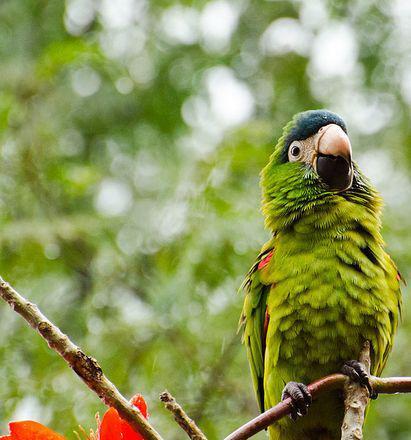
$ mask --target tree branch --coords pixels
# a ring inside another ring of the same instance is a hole
[[[362,440],[363,437],[362,432],[366,408],[369,402],[369,395],[368,390],[357,382],[350,380],[344,384],[344,417],[341,429],[341,440]],[[359,362],[363,364],[369,376],[370,374],[371,363],[370,354],[370,342],[366,341],[361,351],[359,358]]]
[[[276,421],[291,413],[291,399],[288,398],[251,420],[226,437],[224,440],[244,440],[249,438],[261,431],[265,429]],[[382,378],[371,376],[370,381],[374,391],[381,394],[411,393],[411,377],[400,377]],[[348,381],[347,377],[341,374],[333,374],[322,378],[307,386],[315,400],[321,395],[326,392],[338,389],[342,389]]]
[[[9,304],[12,309],[23,317],[29,325],[39,333],[47,342],[50,348],[62,356],[68,364],[90,389],[97,394],[100,399],[108,406],[116,409],[121,417],[131,425],[133,429],[143,435],[146,440],[162,440],[161,436],[154,429],[137,408],[130,404],[127,400],[108,379],[95,359],[87,355],[78,347],[55,325],[46,318],[40,311],[36,305],[29,302],[0,277],[0,297]]]
[[[180,405],[176,401],[174,397],[167,391],[165,391],[160,395],[160,399],[165,405],[166,409],[173,413],[174,418],[177,422],[188,435],[192,440],[208,440],[192,419],[188,417],[188,416]]]
[[[128,402],[108,379],[95,359],[87,355],[78,347],[55,325],[42,314],[36,305],[29,302],[0,277],[0,297],[9,304],[12,309],[23,317],[31,327],[37,331],[47,342],[50,348],[62,356],[68,364],[91,390],[95,392],[104,404],[116,409],[122,418],[132,426],[134,430],[142,434],[146,440],[162,440],[162,438],[142,415],[139,410]],[[291,412],[291,399],[288,398],[242,426],[225,438],[225,440],[245,440],[266,428],[273,423]],[[162,399],[166,404],[166,408],[173,412],[175,419],[186,431],[192,440],[207,440],[204,435],[169,393],[162,393]],[[381,394],[411,393],[411,377],[398,377],[382,378],[371,376],[369,380],[374,391]],[[322,378],[312,383],[308,387],[314,399],[326,392],[347,387],[349,382],[347,377],[341,374],[333,374]],[[355,425],[362,427],[361,414]],[[344,439],[357,439],[362,437],[348,437]]]

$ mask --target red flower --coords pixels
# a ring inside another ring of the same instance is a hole
[[[39,423],[32,421],[21,421],[19,422],[10,422],[9,427],[10,435],[2,436],[1,435],[0,440],[65,440],[65,438]]]
[[[113,408],[109,408],[104,415],[98,430],[98,440],[144,440],[143,436],[132,429],[128,423],[121,419],[117,411]],[[39,423],[32,421],[22,421],[18,422],[9,422],[9,428],[10,434],[5,436],[0,436],[0,440],[67,440],[62,435],[58,434]],[[146,402],[142,396],[138,394],[131,399],[131,403],[138,408],[144,417],[148,417]],[[91,438],[95,438],[94,433]]]
[[[98,440],[144,440],[143,436],[132,429],[129,424],[122,419],[114,408],[110,408],[105,413],[99,427],[98,436]],[[131,403],[138,408],[144,417],[147,418],[148,416],[146,403],[144,399],[141,395],[138,394],[131,399]]]

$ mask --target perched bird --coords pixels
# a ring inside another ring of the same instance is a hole
[[[345,123],[338,115],[326,110],[314,110],[297,114],[285,127],[268,163],[261,173],[262,209],[271,238],[263,247],[243,284],[245,298],[240,322],[257,398],[261,412],[271,407],[286,397],[291,397],[293,402],[292,420],[284,418],[269,428],[270,440],[328,440],[340,438],[343,415],[343,394],[337,391],[323,395],[311,405],[308,416],[296,419],[298,415],[305,415],[311,402],[311,396],[305,384],[321,377],[341,370],[369,387],[368,378],[361,364],[356,360],[365,340],[371,341],[372,374],[378,375],[382,372],[393,343],[401,308],[400,276],[393,262],[385,251],[381,232],[381,198],[377,192],[352,159],[352,150]]]

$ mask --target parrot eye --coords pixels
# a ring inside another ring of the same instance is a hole
[[[296,161],[300,159],[302,154],[302,147],[300,142],[296,141],[295,141],[290,145],[289,152],[289,161],[291,162]]]

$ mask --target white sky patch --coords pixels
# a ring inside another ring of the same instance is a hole
[[[62,373],[54,376],[51,383],[53,390],[57,393],[62,393],[67,392],[70,388],[71,384],[72,385],[65,372]]]
[[[200,20],[200,27],[202,40],[206,50],[213,52],[221,52],[227,49],[229,45],[231,37],[237,26],[240,11],[230,2],[223,0],[217,0],[210,2],[208,2],[201,13]]]
[[[409,64],[405,66],[404,66],[400,79],[400,84],[402,95],[402,96],[407,103],[411,106],[411,65]]]
[[[133,91],[134,85],[133,81],[128,77],[119,77],[115,82],[115,86],[118,92],[124,95],[131,93]]]
[[[146,2],[145,0],[118,0],[114,1],[110,0],[103,0],[100,7],[101,21],[105,27],[118,29],[127,27],[131,25],[142,17]]]
[[[86,66],[78,69],[72,73],[71,78],[71,84],[73,91],[77,94],[82,97],[88,97],[94,94],[99,90],[101,83],[100,75],[90,67]]]
[[[272,102],[274,95],[274,84],[272,80],[262,78],[257,80],[255,90],[255,94],[257,98],[257,102],[260,107],[265,107],[268,109]]]
[[[207,101],[204,97],[196,96],[191,96],[185,100],[182,107],[182,115],[185,122],[189,125],[193,127],[207,128],[209,121],[210,123],[209,107]]]
[[[259,68],[259,64],[262,58],[261,52],[253,47],[248,47],[245,43],[241,49],[240,56],[241,64],[240,68],[242,77],[245,78],[257,73]]]
[[[255,100],[250,90],[246,84],[236,78],[232,70],[226,67],[219,66],[209,69],[205,74],[205,84],[209,97],[211,110],[217,122],[226,127],[234,126],[245,122],[252,116],[255,106]]]
[[[145,33],[138,25],[123,29],[110,29],[102,33],[99,37],[100,45],[103,51],[109,58],[116,59],[122,58],[127,56],[139,54],[143,51],[147,38]]]
[[[189,135],[182,136],[178,141],[179,147],[184,151],[188,152],[198,158],[204,158],[214,151],[221,141],[222,139],[222,135],[221,130],[213,130],[214,125],[210,122],[209,130],[197,129],[193,130]]]
[[[83,136],[81,132],[72,128],[68,129],[61,134],[59,138],[59,153],[67,157],[74,156],[82,152],[85,145],[85,141]]]
[[[304,28],[309,28],[313,30],[316,30],[320,28],[327,22],[328,18],[328,14],[326,6],[323,0],[311,0],[309,1],[301,2],[300,12],[299,13],[301,22]]]
[[[82,34],[92,22],[95,16],[96,11],[92,0],[66,0],[66,8],[64,18],[64,22],[66,30],[71,34],[76,36]]]
[[[389,94],[375,93],[364,94],[348,90],[340,101],[342,109],[342,113],[348,115],[346,116],[348,126],[351,126],[363,134],[370,135],[376,133],[385,127],[391,120],[393,116],[395,108],[395,98]]]
[[[148,84],[156,75],[156,70],[152,60],[146,51],[143,51],[141,54],[131,60],[128,67],[129,72],[131,77],[137,84],[142,85]]]
[[[306,31],[298,20],[291,18],[280,18],[271,23],[264,32],[260,40],[260,45],[263,52],[269,55],[279,55],[291,52],[295,52],[301,55],[307,55],[312,37],[310,33]]]
[[[178,44],[190,45],[194,44],[198,41],[199,19],[199,14],[195,9],[188,7],[184,7],[180,5],[176,5],[165,10],[161,18],[161,30],[165,35],[167,42]]]
[[[159,213],[158,218],[158,222],[157,229],[162,241],[168,241],[170,240],[184,231],[186,223],[188,208],[186,203],[181,201],[168,202]]]
[[[44,254],[48,259],[53,260],[57,259],[60,256],[61,252],[60,246],[56,243],[47,243],[44,247]]]
[[[141,235],[141,230],[137,227],[130,225],[126,225],[119,231],[116,238],[116,242],[121,251],[125,254],[130,256],[136,253],[138,253],[143,243],[143,238]]]
[[[122,318],[127,324],[137,326],[137,324],[148,323],[153,319],[153,312],[150,306],[144,302],[132,291],[126,288],[121,287],[117,287],[110,293],[111,304],[115,306],[121,313]]]
[[[120,215],[127,211],[131,205],[132,199],[132,194],[130,188],[125,183],[112,179],[104,179],[100,185],[95,201],[95,207],[98,212],[106,216],[115,216]]]
[[[361,154],[357,154],[356,160],[357,160],[359,164],[361,169],[367,177],[369,177],[376,186],[382,187],[386,179],[386,175],[390,180],[394,170],[389,156],[384,150],[373,149]]]
[[[396,23],[396,27],[400,28],[401,32],[405,33],[410,36],[411,32],[411,2],[408,0],[394,0],[387,3],[390,7],[390,11]]]
[[[208,310],[211,315],[216,315],[222,312],[233,303],[233,295],[230,295],[230,289],[224,285],[217,288],[213,293],[209,295],[207,305]]]
[[[353,29],[348,25],[344,23],[339,23],[335,22],[326,27],[318,34],[313,43],[310,64],[313,74],[323,77],[345,76],[350,74],[355,69],[358,52],[358,48]]]
[[[137,158],[133,165],[133,178],[134,186],[140,191],[148,191],[152,190],[157,191],[160,178],[160,168],[158,163],[156,159],[152,156],[150,154],[148,150],[140,150]]]
[[[411,191],[411,181],[405,170],[401,168],[398,164],[394,163],[392,157],[387,150],[382,150],[375,147],[370,150],[362,154],[358,155],[357,160],[361,169],[371,180],[382,194],[383,198],[389,201],[390,207],[398,207],[403,213],[404,207],[409,205],[409,195]]]
[[[11,418],[13,420],[42,420],[43,423],[47,424],[50,420],[50,412],[46,408],[42,406],[37,398],[33,396],[26,396],[19,400],[17,405]]]

